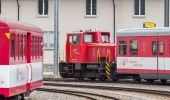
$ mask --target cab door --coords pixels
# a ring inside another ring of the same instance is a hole
[[[72,41],[73,39],[71,46],[70,44],[71,54],[71,61],[74,62],[79,62],[80,60],[80,35],[77,34],[72,36]]]

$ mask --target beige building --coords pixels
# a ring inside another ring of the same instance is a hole
[[[102,31],[107,31],[111,32],[112,35],[111,40],[113,40],[114,25],[116,28],[116,30],[124,28],[128,28],[143,27],[143,23],[147,21],[155,22],[158,28],[164,26],[164,0],[60,0],[60,12],[59,21],[60,39],[59,37],[60,52],[64,50],[65,46],[66,33],[69,32],[82,30],[87,29],[94,29]],[[54,0],[18,0],[18,4],[16,0],[0,0],[0,8],[1,6],[0,16],[15,20],[19,19],[20,21],[30,23],[40,27],[44,30],[44,47],[45,51],[44,58],[44,63],[47,64],[53,64],[53,48],[54,44],[53,40],[54,34]],[[115,26],[114,23],[114,10],[113,1],[115,1]],[[18,9],[19,6],[19,11]]]

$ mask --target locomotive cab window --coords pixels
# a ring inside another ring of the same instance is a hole
[[[109,35],[105,34],[102,34],[101,36],[103,44],[104,43],[110,42],[109,41]]]
[[[93,42],[93,38],[92,34],[85,34],[84,37],[84,42]]]
[[[126,55],[127,51],[126,53],[127,49],[127,46],[126,41],[124,41],[120,40],[119,43],[119,55]]]
[[[80,36],[75,35],[74,37],[73,35],[73,44],[80,44]]]
[[[136,40],[130,40],[130,55],[138,55],[138,41]]]

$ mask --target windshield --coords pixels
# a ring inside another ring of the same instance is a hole
[[[85,34],[84,37],[84,42],[93,42],[92,34]]]

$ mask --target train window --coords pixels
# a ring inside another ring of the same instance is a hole
[[[34,54],[36,60],[37,57],[37,37],[34,37]]]
[[[69,36],[69,43],[72,44],[72,40],[73,42],[72,37],[72,36]]]
[[[164,45],[163,41],[159,41],[159,55],[163,55],[164,53],[164,47],[163,49]]]
[[[119,44],[119,54],[122,55],[126,55],[127,51],[126,53],[127,47],[126,41],[121,41],[120,39]]]
[[[14,61],[15,48],[15,37],[13,33],[11,36],[11,46],[10,50],[11,48],[10,53],[10,61]]]
[[[80,42],[80,36],[75,35],[74,37],[73,35],[73,44],[79,44]]]
[[[157,53],[157,45],[156,41],[152,41],[152,55],[156,55]]]
[[[34,36],[32,36],[31,44],[31,48],[32,50],[31,51],[32,59],[34,59]]]
[[[24,59],[23,58],[23,36],[21,34],[20,39],[20,60]]]
[[[101,35],[102,41],[103,43],[108,42],[109,42],[109,36],[107,34],[103,34]]]
[[[23,41],[24,51],[23,56],[25,60],[26,58],[26,42],[27,44],[26,40],[27,42],[26,38],[27,40],[26,35],[24,35]]]
[[[84,42],[92,42],[92,38],[93,40],[92,35],[93,34],[85,34],[84,37]]]
[[[16,57],[15,55],[17,61],[19,58],[19,35],[16,35],[16,49],[15,47],[16,53]]]
[[[130,40],[130,55],[138,55],[138,41],[136,40]]]

